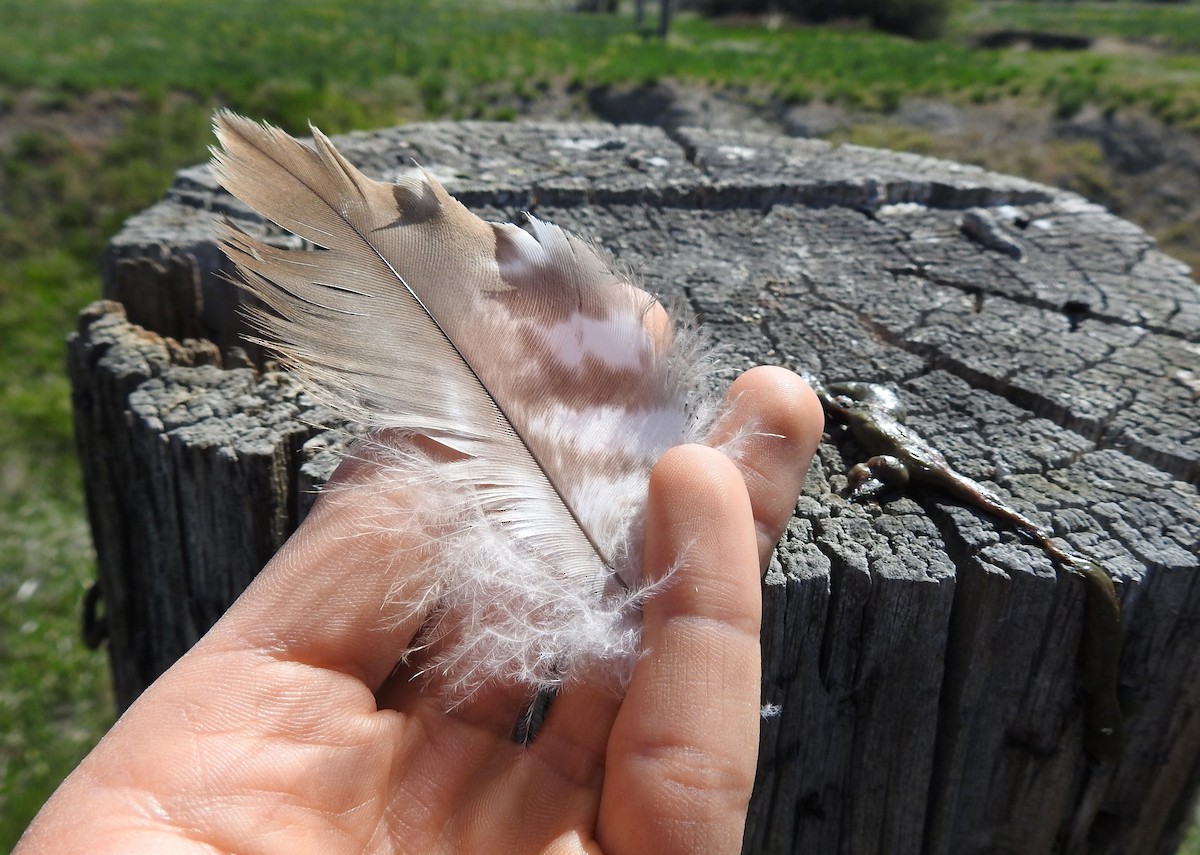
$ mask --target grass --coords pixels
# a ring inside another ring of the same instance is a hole
[[[1135,106],[1183,128],[1200,129],[1200,4],[985,3],[964,11],[954,22],[954,38],[923,44],[852,28],[758,27],[679,19],[666,45],[632,34],[629,19],[567,14],[563,2],[515,1],[504,6],[425,0],[281,0],[273,4],[223,0],[0,0],[0,294],[0,559],[0,851],[11,845],[43,800],[113,720],[105,657],[84,650],[78,640],[79,599],[94,572],[72,444],[62,341],[80,307],[100,294],[96,259],[123,219],[158,198],[176,168],[205,159],[211,110],[225,105],[300,132],[310,119],[330,132],[429,118],[512,118],[549,92],[572,97],[597,84],[635,85],[663,80],[742,91],[748,100],[785,106],[821,100],[886,114],[913,94],[967,104],[1013,101],[1067,116],[1087,106],[1119,110]],[[1006,28],[1126,36],[1161,49],[1100,55],[969,49],[966,39],[974,33]],[[1007,168],[1028,173],[1068,169],[1064,182],[1103,193],[1108,181],[1093,145],[1065,142],[1035,158],[1016,155]],[[954,156],[934,137],[912,130],[902,139],[882,123],[855,130],[855,141],[899,145]],[[1200,225],[1183,223],[1176,239],[1200,253]],[[1185,852],[1200,855],[1195,831]]]
[[[1152,45],[1160,45],[1179,52],[1200,49],[1200,19],[1193,4],[1164,2],[1141,4],[1110,2],[1076,3],[1071,2],[991,2],[971,7],[955,22],[958,35],[969,35],[998,30],[1034,31],[1099,38],[1116,36]]]
[[[34,87],[67,104],[74,94],[102,89],[135,91],[152,99],[184,91],[202,103],[219,101],[299,131],[310,118],[333,130],[423,116],[482,117],[540,86],[565,78],[581,84],[647,82],[666,79],[761,88],[786,100],[822,99],[875,109],[894,105],[901,93],[979,102],[1023,94],[1052,99],[1066,112],[1088,102],[1115,109],[1137,103],[1172,121],[1200,125],[1200,56],[1186,49],[1200,43],[1200,9],[1193,3],[1145,6],[990,2],[979,5],[955,27],[964,35],[1004,26],[1032,26],[1043,19],[1062,31],[1125,32],[1181,48],[1167,59],[1136,54],[1107,56],[972,49],[962,40],[919,43],[858,29],[730,27],[698,19],[679,19],[666,46],[638,37],[623,19],[550,12],[533,1],[492,14],[466,3],[288,0],[287,4],[121,0],[35,3],[0,0],[0,17],[8,23],[0,37],[0,86],[9,94]]]

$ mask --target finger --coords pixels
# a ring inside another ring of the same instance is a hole
[[[599,795],[599,785],[604,776],[605,756],[612,725],[623,701],[623,695],[610,679],[601,679],[574,681],[555,696],[543,725],[528,748],[530,756],[544,767],[555,771],[550,783],[560,787],[568,783],[593,792],[591,806],[593,811]]]
[[[670,584],[645,604],[643,637],[646,651],[612,730],[599,821],[602,846],[613,851],[732,852],[739,850],[748,799],[754,778],[758,729],[760,596],[757,545],[751,505],[742,476],[726,456],[706,447],[686,446],[670,450],[655,467],[651,480],[645,556],[647,575],[678,566]]]
[[[448,717],[477,731],[488,733],[501,743],[511,745],[517,724],[530,699],[530,690],[526,685],[490,682],[463,698],[447,694],[436,670],[431,674],[420,673],[422,658],[418,655],[413,663],[406,663],[389,675],[376,693],[377,706],[415,716],[428,723]]]
[[[741,448],[735,458],[747,481],[756,526],[760,563],[763,568],[793,512],[795,502],[824,426],[823,410],[806,382],[785,369],[765,367],[752,370],[734,382],[728,394],[726,411],[709,438],[712,445],[737,439]],[[547,728],[533,747],[574,770],[577,778],[590,762],[595,769],[602,769],[604,744],[619,706],[610,687],[601,684],[575,685],[556,698]]]
[[[730,453],[744,475],[749,492],[756,526],[760,567],[765,568],[794,511],[795,503],[824,428],[824,414],[820,402],[806,382],[784,368],[764,366],[749,370],[733,383],[726,397],[727,405],[706,443],[714,447],[729,446]]]
[[[419,497],[416,493],[384,490],[377,468],[368,460],[346,459],[301,527],[295,532],[205,640],[206,645],[240,647],[269,652],[275,656],[354,675],[374,691],[393,670],[421,624],[419,614],[399,622],[387,604],[398,601],[397,585],[408,591],[433,584],[422,576],[430,546],[426,535],[412,520],[411,509]]]

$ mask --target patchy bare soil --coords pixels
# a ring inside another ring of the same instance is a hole
[[[788,107],[744,92],[685,89],[661,83],[646,87],[596,90],[588,93],[587,104],[592,114],[610,121],[655,124],[670,129],[687,125],[730,127],[902,149],[975,164],[1069,189],[1100,203],[1156,235],[1164,249],[1200,271],[1200,136],[1170,127],[1150,116],[1132,111],[1110,114],[1087,108],[1072,118],[1055,118],[1050,108],[1034,109],[1015,101],[969,107],[918,99],[906,101],[889,114],[859,112],[824,103]]]
[[[889,114],[862,112],[822,103],[788,106],[747,90],[688,88],[662,82],[650,86],[598,88],[574,91],[550,87],[535,99],[512,104],[520,118],[598,118],[614,122],[658,125],[669,131],[682,126],[728,127],[900,149],[981,165],[1076,191],[1142,226],[1159,240],[1164,249],[1200,271],[1200,136],[1169,126],[1149,116],[1131,111],[1105,115],[1089,108],[1070,118],[1056,118],[1049,108],[1035,109],[1018,102],[965,106],[919,99],[908,100]],[[123,132],[129,118],[141,108],[137,96],[122,92],[98,92],[67,102],[51,101],[34,92],[25,92],[0,107],[0,152],[12,152],[14,140],[31,130],[66,138],[75,147],[95,151]]]
[[[25,135],[43,133],[66,136],[73,145],[91,148],[101,147],[120,133],[124,125],[124,118],[137,109],[139,102],[135,94],[116,91],[98,91],[79,98],[71,98],[34,89],[27,89],[9,95],[0,113],[0,152],[9,152],[15,140]]]

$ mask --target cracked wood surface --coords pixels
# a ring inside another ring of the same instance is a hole
[[[730,371],[769,361],[829,380],[860,379],[893,386],[909,410],[909,422],[964,473],[993,487],[1014,507],[1103,564],[1115,577],[1127,628],[1120,683],[1130,739],[1119,764],[1096,764],[1084,756],[1077,667],[1083,586],[997,522],[930,491],[853,505],[840,495],[857,450],[836,432],[823,444],[764,588],[764,701],[782,705],[782,715],[763,722],[759,777],[747,831],[746,851],[837,853],[1169,852],[1180,838],[1200,779],[1200,497],[1200,292],[1183,266],[1158,252],[1146,234],[1075,195],[971,167],[902,154],[728,131],[684,129],[674,134],[635,126],[445,123],[350,135],[336,141],[368,174],[387,179],[417,161],[485,218],[509,219],[525,208],[601,243],[657,293],[692,306],[724,346]],[[204,166],[181,171],[164,201],[131,220],[111,245],[105,264],[106,298],[85,312],[69,349],[77,426],[106,604],[117,693],[126,704],[209,626],[300,520],[337,459],[337,443],[319,427],[329,421],[282,374],[259,370],[254,349],[239,346],[238,296],[213,241],[213,223],[225,215],[262,232],[244,208],[218,190]]]

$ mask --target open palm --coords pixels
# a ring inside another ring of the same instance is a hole
[[[739,466],[713,449],[689,445],[668,451],[652,475],[645,559],[649,579],[678,564],[674,580],[644,605],[644,655],[624,698],[604,683],[575,682],[559,694],[534,742],[516,745],[510,735],[526,699],[519,691],[491,688],[451,712],[395,661],[420,628],[413,623],[389,627],[381,608],[397,575],[419,571],[422,547],[413,532],[369,530],[355,509],[354,490],[370,488],[371,473],[350,464],[335,476],[345,485],[335,501],[323,500],[246,593],[200,643],[144,694],[48,803],[18,846],[18,852],[295,853],[573,852],[656,853],[737,852],[755,769],[759,706],[760,572],[789,517],[824,421],[818,403],[800,380],[780,369],[754,369],[735,382],[718,435],[751,430]]]

